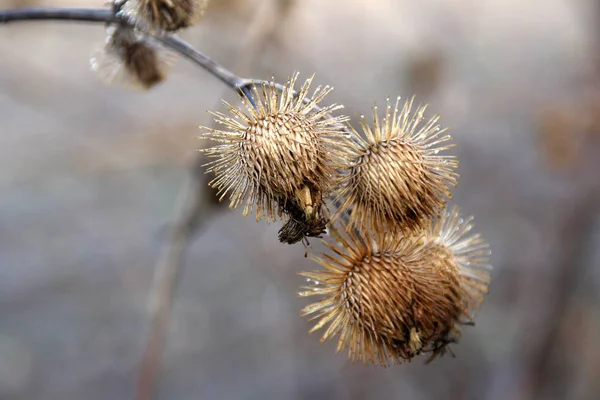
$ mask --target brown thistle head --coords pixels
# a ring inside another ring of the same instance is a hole
[[[425,231],[425,237],[427,241],[433,248],[446,253],[452,260],[451,264],[455,267],[458,274],[461,286],[461,294],[462,308],[465,312],[465,316],[468,320],[472,320],[475,312],[479,307],[488,291],[488,287],[491,281],[491,266],[489,262],[490,251],[488,243],[478,234],[469,234],[473,228],[473,216],[463,219],[458,208],[454,207],[445,212],[430,225],[429,229]]]
[[[208,172],[214,172],[216,177],[210,185],[217,188],[222,199],[229,195],[231,209],[244,204],[244,216],[256,208],[257,221],[264,217],[269,221],[284,214],[290,219],[295,219],[310,226],[305,232],[324,230],[323,218],[326,211],[322,200],[323,194],[329,190],[334,174],[333,161],[345,142],[342,123],[346,117],[324,117],[343,107],[334,104],[323,108],[317,106],[332,89],[328,87],[318,87],[309,98],[308,93],[313,77],[308,78],[297,94],[294,89],[298,73],[295,73],[280,94],[273,83],[264,83],[258,88],[253,88],[254,107],[248,99],[244,100],[246,110],[239,109],[227,103],[230,115],[215,113],[217,123],[224,126],[223,130],[202,128],[201,138],[215,141],[220,144],[203,150],[212,160],[208,165]],[[298,232],[298,225],[290,227],[290,235],[285,234],[284,241],[294,241],[294,232]]]
[[[319,320],[310,332],[325,327],[322,341],[339,335],[337,351],[348,349],[350,360],[386,365],[408,361],[419,354],[430,353],[432,359],[446,351],[448,344],[456,341],[460,333],[457,324],[471,322],[471,313],[479,304],[488,287],[489,273],[487,263],[483,258],[484,243],[477,237],[461,238],[471,228],[453,217],[449,219],[443,217],[431,230],[418,236],[404,237],[397,234],[379,234],[373,237],[353,232],[343,234],[333,229],[333,236],[339,243],[335,245],[327,242],[328,252],[314,258],[324,269],[302,273],[312,284],[302,288],[301,296],[322,296],[321,300],[304,308],[302,314]]]
[[[110,84],[120,84],[139,89],[148,89],[163,81],[166,77],[168,71],[174,60],[174,56],[149,38],[127,26],[110,27],[106,43],[103,49],[95,54],[91,61],[91,68],[103,82]]]
[[[208,4],[208,0],[127,0],[121,8],[123,13],[128,16],[133,18],[140,23],[146,24],[149,29],[173,32],[193,25],[203,14]]]
[[[412,113],[413,98],[405,103],[402,109],[399,109],[399,97],[393,110],[388,98],[385,117],[381,121],[376,107],[373,108],[373,127],[369,125],[363,115],[360,123],[365,136],[361,137],[355,130],[357,139],[348,149],[342,162],[338,167],[342,174],[337,186],[337,198],[341,205],[337,213],[349,212],[350,216],[349,229],[358,228],[370,229],[374,231],[414,231],[424,226],[444,208],[446,199],[451,197],[450,186],[456,186],[458,161],[453,156],[439,155],[439,152],[449,149],[452,145],[446,143],[452,138],[448,135],[441,136],[446,131],[438,126],[438,115],[426,121],[423,115],[427,106],[420,106]]]

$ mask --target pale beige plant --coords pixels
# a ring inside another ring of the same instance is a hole
[[[317,106],[332,89],[328,86],[316,88],[310,97],[309,92],[313,77],[308,78],[296,93],[294,89],[299,74],[295,73],[280,93],[272,83],[264,83],[258,88],[253,89],[253,103],[245,97],[245,111],[225,102],[230,114],[214,112],[217,121],[224,129],[202,128],[201,138],[216,141],[217,145],[203,150],[212,161],[207,164],[209,172],[213,172],[217,176],[210,185],[217,188],[221,199],[228,196],[231,208],[242,206],[245,217],[255,209],[257,221],[264,217],[268,222],[283,216],[287,221],[280,234],[282,241],[290,243],[297,242],[305,236],[318,236],[323,232],[328,221],[322,198],[331,188],[336,172],[334,166],[335,160],[346,145],[343,122],[348,118],[341,116],[330,118],[329,114],[343,107],[335,104],[321,108]]]
[[[407,100],[401,109],[399,97],[393,107],[388,98],[384,118],[380,118],[377,107],[373,107],[373,125],[369,124],[363,115],[359,120],[364,136],[353,130],[357,138],[347,150],[342,161],[337,167],[343,172],[336,186],[336,196],[341,205],[337,214],[348,212],[350,217],[348,229],[369,229],[375,232],[388,230],[399,231],[419,230],[444,209],[446,199],[451,197],[450,187],[456,185],[458,160],[453,156],[442,153],[454,146],[449,142],[451,138],[438,124],[439,116],[425,119],[426,106],[419,105],[413,114],[414,99]]]
[[[321,296],[321,300],[304,308],[301,314],[319,320],[311,330],[325,329],[321,341],[338,336],[337,351],[347,350],[350,360],[386,365],[408,361],[420,354],[430,354],[430,361],[447,350],[448,344],[455,342],[460,334],[459,325],[472,322],[473,312],[479,307],[490,281],[487,244],[477,235],[468,236],[472,227],[470,219],[463,221],[455,208],[433,223],[430,228],[412,236],[380,231],[370,235],[369,231],[344,233],[345,227],[331,230],[334,241],[323,239],[328,251],[312,257],[323,269],[301,273],[310,283],[300,291],[300,296]]]

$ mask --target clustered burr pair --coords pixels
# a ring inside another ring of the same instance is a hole
[[[215,142],[214,146],[202,149],[210,160],[207,171],[216,175],[210,184],[219,191],[220,200],[228,199],[230,208],[242,207],[244,216],[255,214],[257,220],[284,221],[278,237],[281,242],[290,244],[301,242],[308,246],[308,237],[320,237],[327,249],[323,252],[310,254],[321,268],[301,273],[309,283],[300,289],[299,296],[318,296],[319,300],[303,309],[301,314],[317,321],[311,331],[324,329],[322,340],[338,337],[337,351],[347,350],[350,360],[385,365],[404,362],[425,353],[430,361],[443,354],[460,335],[459,325],[470,324],[488,289],[491,267],[488,263],[489,247],[478,234],[471,234],[472,218],[462,220],[456,207],[446,210],[446,202],[457,182],[458,160],[446,152],[452,147],[451,138],[438,124],[439,117],[425,118],[426,105],[414,107],[413,98],[405,102],[388,100],[382,118],[375,106],[371,123],[362,115],[359,119],[361,134],[351,126],[347,117],[332,115],[342,109],[342,105],[319,106],[333,88],[319,86],[310,94],[311,76],[295,91],[298,76],[295,72],[281,90],[274,81],[261,83],[243,96],[243,109],[226,103],[227,113],[213,112],[218,129],[201,127],[201,139]],[[116,25],[110,33],[103,53],[92,61],[92,65],[104,79],[112,81],[122,75],[135,86],[148,88],[163,80],[168,62],[151,38],[126,25]],[[206,6],[207,1],[157,0],[116,0],[116,11],[132,16],[146,30],[175,31],[190,25]]]

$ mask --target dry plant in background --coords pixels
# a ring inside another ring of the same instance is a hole
[[[208,4],[208,0],[115,0],[114,4],[120,5],[125,15],[132,21],[134,25],[140,25],[148,30],[163,30],[169,32],[174,32],[191,26],[199,20]]]
[[[472,324],[473,314],[485,296],[490,279],[487,244],[477,235],[470,235],[471,219],[461,220],[457,210],[445,211],[446,199],[451,197],[450,187],[456,186],[458,160],[445,152],[453,146],[435,116],[427,120],[424,105],[412,111],[414,101],[388,103],[382,120],[374,107],[372,127],[363,116],[359,119],[362,134],[348,124],[349,117],[335,114],[344,107],[335,104],[321,105],[332,88],[319,86],[311,92],[312,76],[295,90],[298,73],[292,74],[284,86],[275,82],[241,78],[172,34],[198,20],[208,2],[185,0],[115,0],[110,9],[63,9],[43,8],[0,11],[0,22],[35,20],[62,20],[106,23],[110,29],[103,53],[92,61],[92,67],[105,82],[120,82],[147,90],[165,79],[172,56],[162,57],[169,49],[205,69],[241,95],[244,109],[227,104],[228,113],[213,113],[219,128],[201,128],[200,139],[215,143],[204,150],[209,159],[207,171],[215,175],[209,184],[218,190],[220,198],[228,200],[230,208],[242,207],[244,216],[254,212],[257,220],[264,218],[268,222],[282,220],[279,241],[291,244],[301,241],[308,247],[307,237],[320,237],[328,249],[325,253],[310,255],[322,268],[302,273],[311,283],[298,293],[302,296],[322,296],[316,303],[306,306],[302,314],[319,320],[313,329],[326,328],[322,340],[339,335],[338,350],[347,350],[349,359],[386,365],[408,361],[420,354],[428,354],[430,360],[445,353],[460,334],[459,324]],[[139,376],[137,399],[152,398],[178,269],[192,233],[199,228],[202,220],[197,203],[184,206],[166,250],[157,265],[152,300],[152,322]]]
[[[114,83],[141,89],[148,89],[164,80],[174,59],[174,55],[151,40],[128,26],[108,27],[106,44],[101,50],[97,51],[90,61],[92,70],[96,72],[99,78],[106,83],[110,84]]]

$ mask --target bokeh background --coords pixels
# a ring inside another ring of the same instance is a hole
[[[203,184],[197,189],[197,126],[212,124],[206,109],[220,109],[219,98],[236,101],[236,95],[210,74],[181,59],[164,84],[144,94],[102,84],[89,69],[89,56],[104,43],[104,26],[40,22],[0,26],[0,399],[133,399],[147,335],[154,273],[187,194],[202,199],[197,221],[203,225],[190,244],[173,301],[161,370],[156,385],[156,399],[598,399],[600,393],[600,6],[594,0],[286,0],[214,0],[201,24],[181,34],[186,40],[242,76],[283,81],[296,70],[336,89],[328,100],[343,103],[348,114],[368,113],[373,103],[383,104],[387,96],[416,96],[452,130],[461,164],[461,178],[453,202],[476,217],[476,228],[491,244],[494,271],[490,294],[472,326],[465,328],[461,344],[453,346],[456,358],[446,356],[425,367],[423,359],[389,369],[349,364],[344,354],[336,354],[334,341],[321,345],[317,334],[307,335],[310,323],[298,314],[309,301],[294,294],[304,280],[296,272],[313,268],[301,245],[290,246],[277,243],[278,224],[267,225],[212,204]],[[1,8],[41,5],[104,6],[104,0],[4,0]]]

